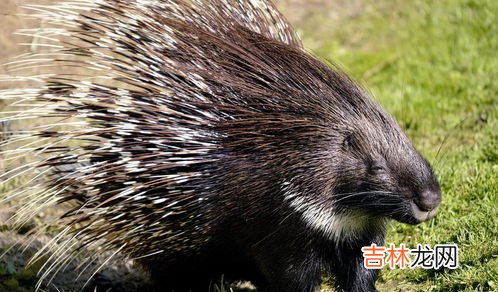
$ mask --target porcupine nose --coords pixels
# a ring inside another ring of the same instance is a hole
[[[441,193],[440,191],[436,191],[426,190],[421,193],[418,197],[414,199],[416,205],[423,211],[430,211],[434,209],[440,204],[441,200]]]

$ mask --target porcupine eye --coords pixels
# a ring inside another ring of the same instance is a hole
[[[375,161],[371,163],[370,167],[370,171],[377,174],[377,173],[381,173],[385,171],[385,167],[378,161]]]
[[[344,139],[342,145],[344,150],[349,152],[350,151],[353,149],[354,143],[354,138],[353,134],[347,134]]]
[[[381,157],[370,160],[367,164],[367,167],[368,171],[371,176],[375,177],[376,180],[381,181],[387,180],[389,177],[389,172],[385,160]]]

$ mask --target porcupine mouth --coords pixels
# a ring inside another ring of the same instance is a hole
[[[412,217],[417,221],[412,224],[417,224],[422,222],[427,221],[435,217],[438,212],[438,207],[428,211],[421,210],[417,204],[413,201],[410,202],[410,206],[412,213]],[[413,222],[408,222],[411,223]]]

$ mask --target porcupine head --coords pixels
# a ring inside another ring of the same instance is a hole
[[[34,16],[48,21],[52,26],[22,32],[47,41],[36,55],[25,55],[10,64],[10,70],[20,72],[34,65],[51,73],[11,77],[5,79],[38,84],[31,88],[2,90],[2,98],[18,100],[23,108],[10,119],[34,121],[13,138],[11,157],[30,157],[34,160],[13,169],[19,175],[32,174],[23,189],[8,198],[23,198],[26,206],[11,220],[16,223],[27,221],[45,207],[70,201],[70,208],[63,216],[67,226],[56,239],[64,247],[76,246],[75,240],[89,248],[117,250],[131,257],[141,257],[196,252],[210,240],[225,216],[244,223],[261,216],[280,222],[296,214],[306,230],[332,241],[348,241],[379,228],[388,217],[411,225],[432,218],[441,199],[439,185],[429,164],[416,150],[393,118],[371,99],[365,91],[337,68],[327,66],[305,51],[295,33],[268,1],[191,1],[114,1],[80,0],[48,6],[30,5]],[[60,247],[58,262],[46,267],[53,271],[63,267],[66,249]],[[88,71],[67,73],[75,67]]]

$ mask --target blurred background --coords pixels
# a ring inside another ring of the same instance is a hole
[[[498,86],[497,82],[498,72],[498,0],[441,0],[437,1],[381,0],[279,0],[275,3],[298,32],[308,50],[326,62],[337,64],[362,83],[387,110],[394,115],[417,147],[434,166],[443,188],[443,202],[438,216],[433,220],[418,226],[408,226],[395,223],[391,224],[386,243],[405,244],[412,249],[417,244],[458,243],[460,268],[454,270],[382,269],[377,288],[383,291],[498,291]],[[54,3],[50,0],[0,0],[0,63],[5,63],[20,54],[29,52],[36,43],[29,43],[29,39],[11,35],[16,29],[44,25],[16,16],[24,3]],[[23,257],[0,258],[0,291],[30,291],[35,279],[36,266],[27,270],[22,268]],[[14,235],[1,226],[6,215],[0,211],[0,255]],[[0,82],[0,88],[16,87],[15,84]],[[0,66],[0,75],[11,74]],[[322,290],[331,291],[325,284]],[[1,191],[5,191],[9,186],[2,186]],[[28,41],[27,46],[17,46]]]

